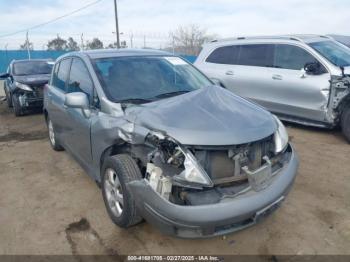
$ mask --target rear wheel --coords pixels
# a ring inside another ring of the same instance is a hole
[[[115,224],[121,227],[125,228],[139,223],[142,219],[137,210],[134,196],[127,186],[129,182],[142,179],[141,173],[136,163],[129,155],[123,154],[109,157],[104,161],[102,171],[102,192],[107,211],[110,217]]]
[[[12,97],[12,104],[14,113],[16,117],[24,115],[23,114],[23,110],[20,104],[18,95],[16,94],[12,94],[11,99]]]
[[[65,149],[58,143],[57,138],[54,128],[53,124],[49,117],[47,117],[47,124],[49,136],[49,140],[52,148],[56,151],[61,151]]]
[[[345,137],[350,144],[350,106],[348,105],[344,110],[341,117],[341,126],[342,132]]]

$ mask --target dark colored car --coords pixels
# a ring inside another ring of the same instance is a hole
[[[51,60],[35,59],[30,60],[13,60],[9,66],[6,73],[0,75],[0,79],[4,79],[4,89],[6,96],[8,107],[12,107],[16,116],[22,115],[29,109],[38,108],[42,108],[43,104],[43,88],[49,81],[53,63]]]

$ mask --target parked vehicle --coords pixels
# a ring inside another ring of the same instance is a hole
[[[13,108],[15,116],[23,115],[27,109],[42,108],[43,104],[43,87],[48,83],[50,76],[53,64],[52,60],[35,59],[30,60],[13,60],[8,67],[7,72],[0,75],[0,79],[5,79],[4,84],[4,89],[8,106]]]
[[[44,111],[48,127],[50,142],[54,150],[67,149],[101,188],[107,211],[113,222],[120,227],[127,227],[140,222],[143,218],[166,233],[182,237],[205,237],[229,233],[254,224],[277,208],[290,190],[297,172],[298,160],[295,152],[288,142],[288,135],[282,123],[270,113],[222,88],[217,86],[190,64],[178,57],[165,52],[149,50],[101,50],[70,53],[59,58],[55,64],[50,83],[44,92]]]
[[[350,47],[350,36],[340,35],[329,35],[329,37],[330,37],[336,41],[348,47]]]
[[[350,142],[350,74],[350,49],[326,36],[304,35],[288,36],[237,38],[217,41],[206,44],[194,64],[208,76],[218,82],[226,88],[243,97],[254,101],[280,117],[280,119],[303,124],[331,128],[340,125],[346,138]]]

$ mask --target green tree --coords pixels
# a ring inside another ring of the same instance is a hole
[[[49,41],[47,45],[47,49],[50,50],[63,51],[68,49],[67,42],[67,41],[61,38],[57,35],[57,37],[56,38]]]
[[[103,42],[97,38],[93,38],[93,40],[92,41],[88,41],[87,46],[86,44],[87,49],[102,49],[103,47]]]
[[[110,43],[106,48],[112,49],[117,48],[117,42],[113,42],[115,43]]]
[[[69,37],[67,41],[67,50],[72,51],[79,51],[80,49],[77,42],[71,37]]]

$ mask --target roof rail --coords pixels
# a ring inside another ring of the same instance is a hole
[[[223,39],[216,39],[210,42],[218,42],[225,41],[240,40],[259,39],[277,39],[292,40],[304,43],[306,38],[318,37],[327,38],[331,39],[331,37],[323,35],[278,35],[274,36],[253,36],[243,37],[245,36],[227,38]]]

